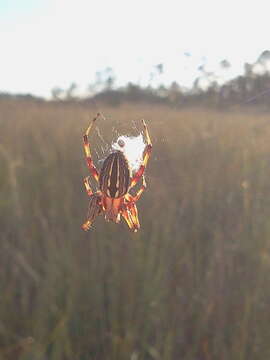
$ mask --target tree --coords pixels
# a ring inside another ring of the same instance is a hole
[[[53,100],[57,100],[57,101],[62,99],[62,96],[64,92],[64,90],[59,87],[55,86],[57,87],[54,87],[51,91],[51,93]]]
[[[95,79],[94,83],[89,85],[88,89],[92,96],[93,95],[103,91],[112,90],[114,86],[116,79],[115,74],[112,68],[110,67],[106,67],[105,69],[97,71],[95,75]]]
[[[220,61],[220,67],[223,69],[229,69],[231,66],[230,62],[228,60],[224,59],[225,60]]]
[[[65,96],[67,100],[75,99],[74,98],[74,93],[77,88],[77,84],[74,82],[72,82],[69,87],[66,91],[66,95]]]

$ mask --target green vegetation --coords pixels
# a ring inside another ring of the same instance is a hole
[[[161,106],[123,105],[118,108],[101,108],[107,120],[99,124],[101,135],[110,140],[112,128],[116,124],[122,133],[130,133],[133,120],[138,121],[143,117],[147,120],[153,143],[153,154],[146,172],[148,187],[138,204],[139,213],[142,229],[136,234],[132,234],[123,222],[119,225],[107,223],[101,217],[96,220],[93,230],[85,234],[80,226],[85,220],[88,200],[82,182],[84,176],[88,175],[82,145],[82,134],[96,110],[85,105],[37,102],[3,99],[0,103],[1,142],[0,147],[0,223],[1,227],[0,250],[0,359],[55,360],[215,360],[261,360],[270,358],[270,315],[269,311],[270,293],[270,169],[269,165],[270,143],[270,115],[255,112],[221,113],[195,109],[180,111]],[[35,342],[18,356],[18,344],[30,336]],[[100,139],[95,133],[92,137],[92,146],[101,154]]]

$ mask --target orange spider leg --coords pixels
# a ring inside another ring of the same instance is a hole
[[[93,162],[91,155],[89,140],[89,134],[95,121],[96,121],[101,114],[99,112],[94,118],[91,123],[87,129],[85,135],[83,136],[85,155],[86,153],[86,159],[89,170],[92,175],[97,182],[98,182],[99,176],[98,170],[96,168]]]
[[[139,200],[143,192],[146,188],[146,183],[144,175],[142,175],[142,185],[140,189],[138,191],[135,196],[132,196],[132,195],[128,193],[124,196],[126,201],[123,207],[122,214],[130,229],[134,231],[135,233],[140,227],[140,225],[138,217],[138,211],[135,202]]]
[[[142,120],[143,125],[144,129],[144,135],[146,139],[146,146],[144,151],[142,164],[140,166],[138,170],[134,175],[131,180],[131,184],[130,187],[133,187],[139,180],[143,174],[147,165],[149,159],[151,154],[152,149],[152,145],[148,130],[146,124],[144,120]]]
[[[136,204],[131,201],[123,206],[122,214],[121,214],[127,223],[129,227],[132,231],[137,232],[140,228],[140,224],[138,218],[138,213],[137,209]]]
[[[102,210],[101,203],[101,197],[99,193],[95,193],[90,196],[90,200],[88,209],[87,220],[82,226],[83,230],[88,231],[93,223],[96,217],[100,214]]]
[[[125,197],[128,201],[137,202],[140,198],[142,194],[146,188],[147,187],[145,179],[145,177],[146,176],[142,175],[142,185],[136,194],[133,197],[131,194],[127,193]]]
[[[90,176],[89,176],[85,178],[84,179],[84,183],[86,190],[86,191],[88,195],[89,196],[93,195],[93,192],[90,186],[89,180]]]

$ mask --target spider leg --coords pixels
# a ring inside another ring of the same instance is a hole
[[[98,170],[96,168],[93,162],[91,155],[89,140],[89,134],[92,128],[94,123],[101,115],[99,112],[93,119],[91,123],[87,129],[83,137],[84,144],[84,148],[86,156],[87,165],[89,169],[90,172],[96,181],[98,182],[99,176]]]
[[[102,210],[101,203],[101,198],[99,194],[97,193],[93,193],[90,197],[89,205],[88,209],[87,218],[86,222],[82,225],[83,230],[88,231],[91,227],[96,217],[101,214]]]
[[[93,192],[90,186],[90,181],[89,183],[90,176],[86,176],[88,177],[84,178],[84,183],[86,190],[86,191],[88,195],[89,196],[93,195]]]
[[[146,176],[142,175],[142,184],[140,188],[134,196],[132,196],[132,195],[128,193],[125,195],[125,199],[130,202],[130,201],[135,203],[136,202],[139,200],[142,194],[146,188],[147,186],[146,182],[145,177]]]
[[[132,201],[125,203],[123,206],[122,212],[121,214],[127,223],[128,227],[134,232],[137,232],[140,228],[140,224],[138,218],[138,213],[136,205],[133,201]]]
[[[125,196],[125,202],[124,202],[121,214],[127,223],[127,224],[132,231],[137,232],[140,227],[140,225],[138,217],[138,211],[135,202],[139,200],[143,192],[146,188],[146,183],[144,175],[142,175],[142,184],[140,188],[134,196],[128,193]]]
[[[144,134],[146,141],[146,146],[144,150],[143,159],[142,163],[139,168],[138,170],[133,176],[131,180],[131,184],[130,187],[133,187],[139,180],[143,174],[147,165],[149,158],[151,154],[152,149],[152,145],[148,130],[148,129],[144,120],[142,120],[143,125],[144,129]]]

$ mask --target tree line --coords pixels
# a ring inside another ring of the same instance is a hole
[[[67,89],[63,89],[57,86],[51,90],[51,101],[72,102],[76,101],[85,103],[99,101],[115,106],[119,105],[123,102],[140,102],[165,104],[184,107],[187,106],[204,106],[225,109],[240,105],[250,106],[259,105],[268,109],[269,105],[270,89],[270,50],[264,50],[253,64],[245,63],[243,74],[224,82],[213,72],[208,72],[203,64],[198,68],[200,75],[194,80],[192,88],[187,89],[174,80],[168,87],[161,83],[157,86],[152,86],[153,80],[158,79],[159,75],[164,73],[164,64],[157,64],[150,73],[148,83],[145,87],[135,83],[129,82],[125,86],[117,87],[116,84],[117,77],[111,67],[96,72],[96,76],[94,82],[89,84],[87,95],[82,97],[77,94],[78,85],[73,81]],[[43,99],[30,94],[19,94],[13,95],[0,92],[0,98],[7,97],[42,101]],[[225,72],[230,70],[231,66],[229,61],[225,59],[220,62],[220,68]]]

